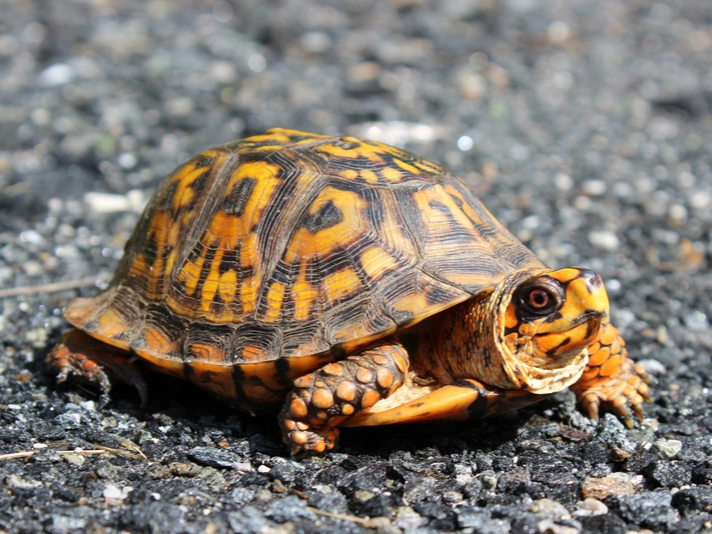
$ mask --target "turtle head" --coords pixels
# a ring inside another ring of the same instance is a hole
[[[560,391],[575,382],[581,375],[588,359],[587,348],[598,340],[601,323],[608,317],[609,305],[606,291],[600,276],[590,270],[579,268],[566,268],[527,278],[513,285],[505,283],[498,305],[497,342],[499,346],[505,373],[513,386],[538,394],[546,394]]]

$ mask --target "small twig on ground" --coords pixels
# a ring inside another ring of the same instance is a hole
[[[380,528],[386,523],[390,524],[390,520],[385,517],[367,518],[369,517],[363,518],[352,515],[335,513],[324,511],[307,505],[307,509],[317,514],[336,519],[340,519],[360,524],[367,528]]]
[[[107,276],[95,275],[96,276],[41,285],[31,286],[26,286],[14,288],[0,289],[0,298],[7,298],[17,296],[42,293],[49,293],[62,291],[77,288],[94,284],[99,281],[107,280]]]
[[[116,449],[93,444],[95,449],[86,450],[82,449],[66,450],[55,451],[58,455],[75,454],[83,456],[87,456],[103,454],[112,454],[138,460],[146,459],[144,454],[139,455],[130,453]],[[38,451],[21,451],[19,452],[11,453],[0,455],[0,461],[21,458],[29,459]]]

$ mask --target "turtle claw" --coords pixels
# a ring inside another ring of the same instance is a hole
[[[644,407],[642,403],[635,403],[632,405],[635,413],[638,419],[638,420],[642,421],[644,419],[645,415],[644,411]],[[650,401],[649,399],[644,397],[649,403]]]
[[[577,398],[592,420],[597,420],[601,409],[615,414],[628,428],[632,428],[635,423],[633,415],[642,422],[644,415],[644,402],[651,400],[648,386],[634,370],[630,368],[630,372],[626,372],[615,379],[600,382],[581,391],[577,390]]]
[[[288,428],[293,427],[293,430],[284,433],[284,442],[291,446],[291,455],[296,455],[302,453],[311,453],[320,454],[335,447],[339,433],[338,428],[326,426],[314,428],[309,428],[306,424],[289,419],[285,419],[282,423],[283,428]]]
[[[594,394],[588,394],[581,402],[586,410],[590,419],[596,422],[599,418],[599,412],[600,400],[598,396]]]
[[[57,371],[57,382],[61,383],[70,380],[91,385],[98,388],[100,392],[98,405],[103,408],[110,400],[109,394],[112,387],[112,379],[128,384],[136,388],[141,398],[142,406],[146,406],[148,399],[148,387],[141,371],[129,357],[127,352],[102,343],[84,333],[77,330],[70,330],[61,337],[57,344],[47,357],[46,363]]]

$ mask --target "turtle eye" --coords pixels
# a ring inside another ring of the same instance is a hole
[[[557,288],[547,287],[551,284],[537,283],[523,287],[519,294],[519,304],[522,310],[528,314],[535,316],[545,316],[550,314],[557,310],[562,304],[563,300],[560,295],[561,291],[556,291]]]

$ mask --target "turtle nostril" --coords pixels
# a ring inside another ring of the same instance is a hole
[[[602,285],[602,280],[600,276],[595,272],[591,270],[587,269],[582,269],[581,271],[580,278],[583,278],[585,280],[586,284],[589,288],[596,288]]]

